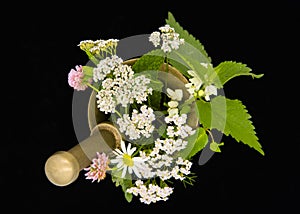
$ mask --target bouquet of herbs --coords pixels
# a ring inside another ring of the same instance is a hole
[[[98,182],[110,176],[115,186],[120,186],[128,202],[135,196],[139,197],[141,202],[147,204],[168,200],[170,196],[174,191],[174,181],[178,180],[185,185],[194,183],[195,174],[191,170],[193,158],[206,148],[214,152],[221,152],[220,147],[224,144],[214,135],[221,133],[247,145],[264,155],[249,114],[246,108],[240,100],[226,98],[223,93],[224,87],[230,79],[243,75],[247,75],[257,79],[264,75],[251,73],[251,69],[242,63],[233,61],[225,61],[215,66],[200,41],[183,29],[170,12],[165,24],[149,35],[148,40],[153,46],[153,50],[135,59],[134,63],[130,63],[118,56],[118,39],[83,40],[79,44],[80,49],[86,52],[91,64],[84,66],[79,65],[70,71],[68,78],[68,84],[76,90],[80,91],[90,87],[96,92],[97,106],[98,110],[108,116],[110,121],[117,127],[123,138],[119,147],[114,149],[111,155],[95,150],[95,156],[90,165],[84,169],[86,178]]]

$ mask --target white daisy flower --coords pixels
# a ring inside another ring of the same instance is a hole
[[[122,174],[121,177],[124,178],[126,174],[127,170],[130,175],[134,172],[134,173],[138,178],[142,178],[141,174],[144,168],[144,159],[141,157],[132,157],[132,155],[136,149],[136,147],[131,148],[131,144],[129,142],[127,149],[124,141],[121,141],[121,150],[117,148],[113,152],[116,156],[116,158],[111,160],[111,163],[116,165],[117,170],[122,170]]]

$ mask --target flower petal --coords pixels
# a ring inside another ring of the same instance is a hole
[[[127,148],[126,153],[130,155],[129,152],[131,148],[131,143],[128,143],[128,144]]]
[[[109,161],[112,163],[118,163],[123,160],[119,158],[116,158]]]
[[[138,167],[133,166],[132,168],[135,174],[138,178],[141,178],[141,175],[137,168]]]
[[[132,167],[128,167],[128,170],[129,174],[132,174]]]
[[[121,169],[122,168],[125,166],[123,162],[124,161],[120,161],[120,163],[119,161],[116,167]]]
[[[123,152],[119,150],[118,148],[116,148],[114,154],[116,154],[117,156],[121,155],[121,156],[123,155]],[[115,152],[117,152],[115,153]],[[117,153],[117,154],[116,154]]]
[[[124,154],[125,152],[126,154],[126,149],[125,142],[123,141],[121,141],[121,148]]]
[[[127,154],[131,156],[136,149],[136,147],[133,147],[130,151],[129,149]]]
[[[127,166],[125,164],[122,172],[122,178],[124,178],[126,174],[127,168]]]

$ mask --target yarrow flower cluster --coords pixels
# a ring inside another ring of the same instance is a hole
[[[111,54],[111,55],[115,54],[116,48],[119,41],[120,40],[115,39],[111,39],[105,40],[99,39],[101,40],[92,41],[94,40],[85,40],[80,42],[78,46],[84,51],[93,55],[96,56],[104,57],[107,54]]]
[[[150,185],[145,185],[142,180],[137,180],[135,183],[136,186],[127,189],[127,192],[132,194],[136,196],[140,195],[140,201],[143,203],[148,204],[163,200],[164,201],[168,200],[169,194],[170,196],[173,192],[173,188],[165,186],[166,187],[161,187],[157,185],[149,184]]]
[[[115,113],[116,107],[119,103],[122,107],[126,107],[127,105],[131,104],[135,101],[139,104],[146,100],[148,95],[152,93],[152,88],[148,87],[150,80],[143,75],[135,76],[133,71],[131,67],[123,63],[123,60],[119,57],[115,55],[111,57],[107,57],[99,62],[96,68],[93,69],[94,82],[101,82],[101,88],[98,92],[96,97],[98,98],[98,107],[100,111],[107,113]]]
[[[192,135],[196,132],[190,126],[186,124],[187,115],[185,114],[180,115],[177,107],[179,102],[171,99],[169,103],[175,102],[177,103],[176,107],[169,105],[168,111],[169,113],[167,117],[165,117],[165,121],[168,126],[167,129],[166,136],[163,140],[159,138],[155,140],[153,150],[148,154],[142,151],[141,150],[140,154],[143,158],[147,160],[146,162],[152,169],[152,176],[158,176],[163,180],[167,180],[173,178],[183,180],[186,175],[190,174],[190,169],[193,163],[187,160],[183,161],[182,157],[176,157],[176,153],[186,148],[188,142],[185,139],[190,135]],[[173,95],[172,97],[181,102],[181,96],[182,92],[180,89],[174,91],[168,88],[169,93]]]
[[[161,46],[161,51],[162,49],[164,53],[169,53],[173,50],[177,50],[181,44],[182,45],[184,43],[184,39],[180,38],[178,33],[175,32],[174,28],[170,27],[170,25],[166,24],[166,25],[159,28],[160,32],[158,31],[152,32],[149,38],[149,41],[152,42],[155,47]]]
[[[119,127],[120,132],[125,133],[125,135],[129,136],[129,140],[134,140],[138,139],[142,136],[149,138],[154,130],[154,125],[151,123],[155,120],[155,116],[153,112],[153,109],[144,105],[140,108],[141,113],[140,113],[135,109],[133,110],[131,118],[128,114],[123,114],[123,116],[122,117],[117,119],[117,124],[118,124],[120,128]]]
[[[79,44],[80,49],[86,52],[92,63],[86,66],[78,65],[68,73],[68,82],[70,86],[79,91],[85,90],[89,87],[94,90],[97,108],[101,117],[98,121],[107,120],[115,126],[122,137],[119,147],[113,148],[111,153],[104,153],[100,151],[95,151],[95,156],[88,167],[84,168],[86,179],[99,182],[107,177],[109,172],[113,182],[123,190],[128,203],[132,200],[133,196],[137,196],[142,203],[149,204],[168,200],[174,191],[173,182],[176,181],[191,185],[194,181],[194,174],[191,170],[193,163],[193,157],[201,151],[209,144],[208,148],[215,152],[221,152],[219,147],[224,144],[215,140],[211,128],[223,132],[244,143],[264,154],[254,132],[250,117],[242,104],[236,100],[228,99],[218,93],[226,82],[236,76],[242,75],[261,76],[250,73],[245,65],[232,62],[226,62],[214,67],[200,42],[183,30],[170,13],[166,24],[150,34],[148,41],[157,49],[135,59],[133,64],[118,56],[117,49],[119,40],[115,39],[101,40],[83,40]],[[196,47],[187,45],[186,41],[192,41]],[[229,115],[227,124],[225,113]],[[170,77],[175,76],[176,81]],[[195,56],[200,53],[200,57]],[[163,79],[167,72],[167,77]],[[226,133],[222,128],[226,128]]]

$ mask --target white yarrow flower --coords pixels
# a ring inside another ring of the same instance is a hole
[[[159,28],[160,32],[154,31],[149,37],[149,41],[152,42],[155,47],[160,46],[161,46],[161,51],[162,49],[165,53],[169,53],[173,50],[177,50],[178,49],[180,45],[184,44],[184,39],[180,39],[179,36],[179,34],[175,32],[174,28],[170,27],[170,25],[166,24],[166,25]]]
[[[122,58],[119,57],[115,55],[114,55],[110,57],[107,57],[99,62],[95,68],[93,70],[93,78],[95,82],[101,81],[104,80],[106,76],[110,73],[123,62]]]
[[[156,46],[160,45],[160,32],[154,31],[156,32],[151,33],[150,38],[149,36],[149,41],[152,42],[155,47],[158,47]]]
[[[126,191],[135,195],[139,195],[140,197],[140,201],[143,203],[147,204],[154,203],[161,200],[165,201],[169,199],[168,198],[173,192],[173,188],[169,187],[161,187],[157,185],[150,184],[146,186],[141,180],[137,180],[135,183],[136,187],[132,187],[127,189]]]
[[[131,118],[128,114],[123,114],[123,116],[122,117],[117,119],[117,123],[119,126],[119,131],[123,133],[128,136],[130,140],[134,140],[138,139],[142,136],[140,135],[147,137],[145,138],[149,138],[154,130],[155,126],[151,123],[155,120],[155,115],[153,109],[144,105],[140,108],[141,113],[139,113],[135,108],[132,112]]]

